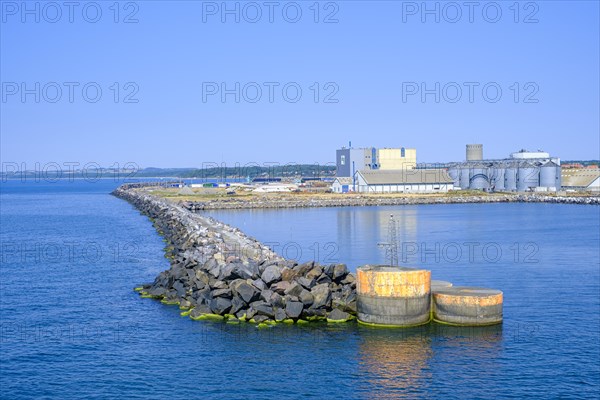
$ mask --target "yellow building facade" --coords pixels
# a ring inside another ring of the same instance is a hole
[[[390,170],[411,169],[416,167],[417,160],[416,153],[416,149],[410,148],[381,148],[377,150],[377,159],[380,170]]]

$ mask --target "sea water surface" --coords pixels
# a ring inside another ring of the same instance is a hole
[[[281,326],[261,331],[252,326],[195,321],[180,316],[177,308],[139,297],[131,288],[152,279],[169,265],[163,254],[164,243],[147,218],[125,202],[109,195],[119,182],[104,180],[96,182],[77,181],[39,182],[6,181],[1,184],[0,351],[0,397],[9,399],[32,398],[304,398],[596,398],[600,389],[600,264],[600,207],[550,204],[478,204],[223,211],[209,213],[270,245],[282,255],[303,260],[347,263],[352,270],[363,264],[386,262],[385,250],[390,214],[397,220],[400,264],[431,269],[433,278],[451,281],[457,285],[489,286],[504,291],[504,323],[500,326],[475,329],[433,325],[405,330],[372,329],[352,324],[337,326]]]

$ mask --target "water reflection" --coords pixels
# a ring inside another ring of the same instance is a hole
[[[359,347],[359,374],[364,377],[363,384],[366,393],[372,394],[377,393],[376,398],[410,398],[422,388],[431,377],[431,371],[429,367],[429,362],[432,356],[431,339],[423,333],[423,329],[381,329],[364,327],[360,329],[362,340]]]
[[[432,361],[436,352],[441,351],[454,354],[452,347],[463,356],[469,357],[470,352],[478,361],[478,367],[484,373],[495,368],[495,361],[501,350],[502,344],[502,325],[483,327],[456,327],[431,323],[425,326],[408,329],[380,329],[360,326],[358,329],[361,339],[359,347],[359,374],[363,379],[360,390],[367,398],[413,398],[418,394],[426,394],[432,381]],[[486,355],[482,361],[482,349]]]
[[[351,260],[350,265],[354,267],[368,263],[380,263],[385,262],[385,250],[378,251],[375,244],[388,241],[388,229],[389,217],[393,213],[397,228],[397,238],[399,243],[408,242],[416,242],[418,235],[418,209],[414,207],[405,207],[392,209],[388,207],[383,209],[378,207],[341,207],[336,210],[337,222],[337,242],[346,258]],[[376,253],[376,258],[372,257]],[[370,255],[366,259],[365,255]]]

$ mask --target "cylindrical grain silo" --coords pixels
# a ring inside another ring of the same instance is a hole
[[[470,180],[470,169],[468,166],[464,165],[460,167],[460,188],[464,190],[469,188]]]
[[[504,184],[504,190],[507,191],[516,191],[517,189],[517,174],[518,168],[517,168],[513,165],[511,165],[506,168],[504,172],[505,183]]]
[[[466,287],[454,286],[447,288],[435,289],[432,293],[432,309],[433,319],[438,322],[464,326],[478,326],[498,324],[502,322],[503,314],[503,293],[498,290],[474,287]]]
[[[557,170],[560,171],[560,168],[558,165],[551,161],[542,166],[540,169],[540,186],[550,188],[554,188],[550,190],[556,190],[557,187],[560,187],[560,172],[557,175]]]
[[[466,160],[469,161],[479,161],[483,159],[483,145],[481,144],[467,144],[466,147]]]
[[[460,170],[455,166],[453,166],[448,168],[448,174],[453,181],[454,186],[460,187]]]
[[[480,167],[472,168],[469,188],[475,190],[487,190],[489,187],[489,180],[487,174],[487,168]]]
[[[495,191],[503,191],[505,188],[505,179],[504,174],[505,170],[503,164],[494,164],[494,166],[490,168],[491,172],[489,177],[489,181],[490,187]]]
[[[430,298],[431,272],[427,270],[381,265],[366,265],[357,269],[357,316],[359,322],[369,325],[407,327],[428,323],[430,319]]]
[[[517,191],[521,192],[528,191],[532,188],[539,187],[539,168],[531,164],[526,163],[520,166],[518,170],[517,181]]]

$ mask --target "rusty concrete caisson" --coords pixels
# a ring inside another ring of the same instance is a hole
[[[435,288],[432,292],[432,312],[434,321],[438,322],[464,326],[480,326],[497,324],[502,322],[503,316],[503,293],[498,290],[475,287],[455,286],[457,287]]]
[[[406,327],[429,323],[430,318],[431,286],[431,271],[402,267],[395,267],[383,265],[367,265],[357,269],[357,316],[360,323],[375,325]]]

